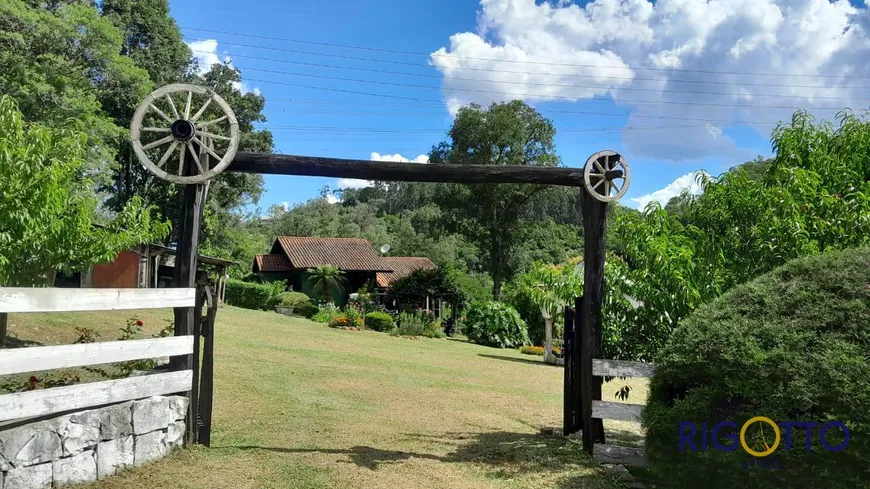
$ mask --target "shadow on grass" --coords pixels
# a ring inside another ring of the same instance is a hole
[[[23,340],[15,337],[7,336],[0,346],[0,349],[10,349],[27,347],[36,346],[43,346],[43,344],[39,342],[28,340]]]
[[[550,364],[546,363],[542,360],[535,360],[502,356],[496,355],[482,354],[478,354],[478,356],[493,359],[529,364],[546,366],[550,367],[554,367],[563,368],[563,366],[561,365]]]
[[[412,458],[425,459],[445,463],[472,464],[484,470],[490,478],[507,480],[518,476],[549,477],[556,479],[554,487],[561,489],[598,488],[620,489],[619,476],[606,471],[583,452],[581,446],[562,437],[549,435],[507,432],[491,432],[487,433],[448,433],[440,435],[405,434],[406,439],[420,442],[426,445],[443,445],[449,452],[445,455],[380,449],[367,446],[357,446],[346,449],[320,449],[247,446],[234,446],[222,447],[227,450],[259,450],[283,453],[316,453],[346,455],[350,462],[373,471],[384,465],[402,463]]]

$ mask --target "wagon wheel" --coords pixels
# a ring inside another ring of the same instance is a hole
[[[187,84],[173,84],[159,88],[147,96],[135,111],[130,128],[133,150],[140,161],[149,171],[161,179],[180,184],[193,184],[205,182],[219,174],[232,162],[237,150],[239,139],[238,123],[231,108],[220,96],[208,88]],[[205,154],[209,155],[211,160],[200,157]]]
[[[630,183],[630,169],[628,164],[622,156],[611,150],[604,150],[592,155],[587,161],[584,168],[584,181],[587,192],[595,199],[602,202],[611,202],[619,200],[626,192]]]

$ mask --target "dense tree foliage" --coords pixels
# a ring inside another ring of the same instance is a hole
[[[493,280],[493,299],[500,299],[502,283],[511,279],[523,268],[525,256],[520,252],[529,227],[524,225],[523,218],[529,209],[529,201],[547,187],[518,184],[484,184],[476,185],[446,184],[439,186],[434,199],[445,212],[443,221],[446,227],[464,236],[471,242],[475,243],[482,254],[482,262]],[[474,105],[460,109],[449,132],[450,141],[439,143],[430,154],[430,162],[459,165],[530,166],[556,166],[559,162],[554,143],[555,129],[550,121],[523,102],[515,101],[509,103],[494,104],[487,109]]]
[[[23,118],[10,97],[0,95],[0,211],[0,285],[43,285],[52,283],[56,271],[82,270],[95,263],[111,260],[119,250],[154,239],[161,239],[168,231],[168,224],[153,220],[150,210],[135,198],[111,220],[95,227],[98,201],[87,190],[90,182],[79,178],[87,152],[88,138],[85,134],[24,123]]]
[[[670,214],[656,204],[649,205],[644,214],[618,213],[611,230],[619,242],[619,255],[625,260],[627,281],[620,289],[644,303],[644,307],[628,311],[623,332],[645,332],[635,340],[646,342],[652,354],[661,346],[678,322],[693,310],[731,288],[783,264],[791,259],[870,243],[870,123],[847,112],[841,113],[837,125],[816,122],[804,112],[797,112],[789,123],[781,123],[773,133],[774,159],[739,166],[716,178],[698,175],[703,185],[703,195],[685,201],[679,214]]]

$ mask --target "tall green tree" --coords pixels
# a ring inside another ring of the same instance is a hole
[[[138,199],[133,199],[110,221],[95,227],[98,201],[85,190],[91,186],[91,182],[80,177],[87,153],[88,139],[84,133],[53,129],[26,123],[10,97],[3,95],[0,99],[0,211],[0,284],[5,286],[50,284],[55,272],[81,270],[95,263],[111,261],[118,252],[134,245],[162,238],[168,231],[168,224],[153,219],[151,211]]]
[[[555,128],[549,120],[521,101],[498,103],[484,109],[474,104],[459,111],[449,132],[450,141],[442,142],[430,152],[430,163],[465,165],[525,166],[555,166],[560,163],[554,145]],[[460,233],[479,247],[484,258],[485,267],[493,279],[493,299],[500,299],[502,285],[519,271],[523,263],[520,244],[525,238],[523,218],[529,207],[530,200],[546,187],[517,184],[491,184],[473,185],[451,184],[440,187],[435,199],[444,212],[446,227]]]
[[[122,33],[110,22],[100,16],[95,7],[84,2],[56,2],[45,4],[15,0],[8,0],[0,3],[0,90],[15,99],[26,121],[57,128],[77,128],[88,136],[86,163],[82,170],[98,184],[109,183],[113,162],[118,152],[118,142],[125,137],[126,127],[118,122],[104,105],[105,93],[116,93],[119,100],[139,100],[153,88],[147,74],[130,59],[120,55],[124,39]]]

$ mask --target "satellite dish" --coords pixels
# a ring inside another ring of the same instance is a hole
[[[380,247],[380,252],[383,254],[385,254],[390,251],[391,247],[389,244],[385,244]]]
[[[630,169],[628,164],[621,155],[611,150],[603,150],[592,155],[587,161],[584,168],[584,181],[587,192],[595,199],[601,202],[610,202],[619,200],[626,192],[630,183]]]

